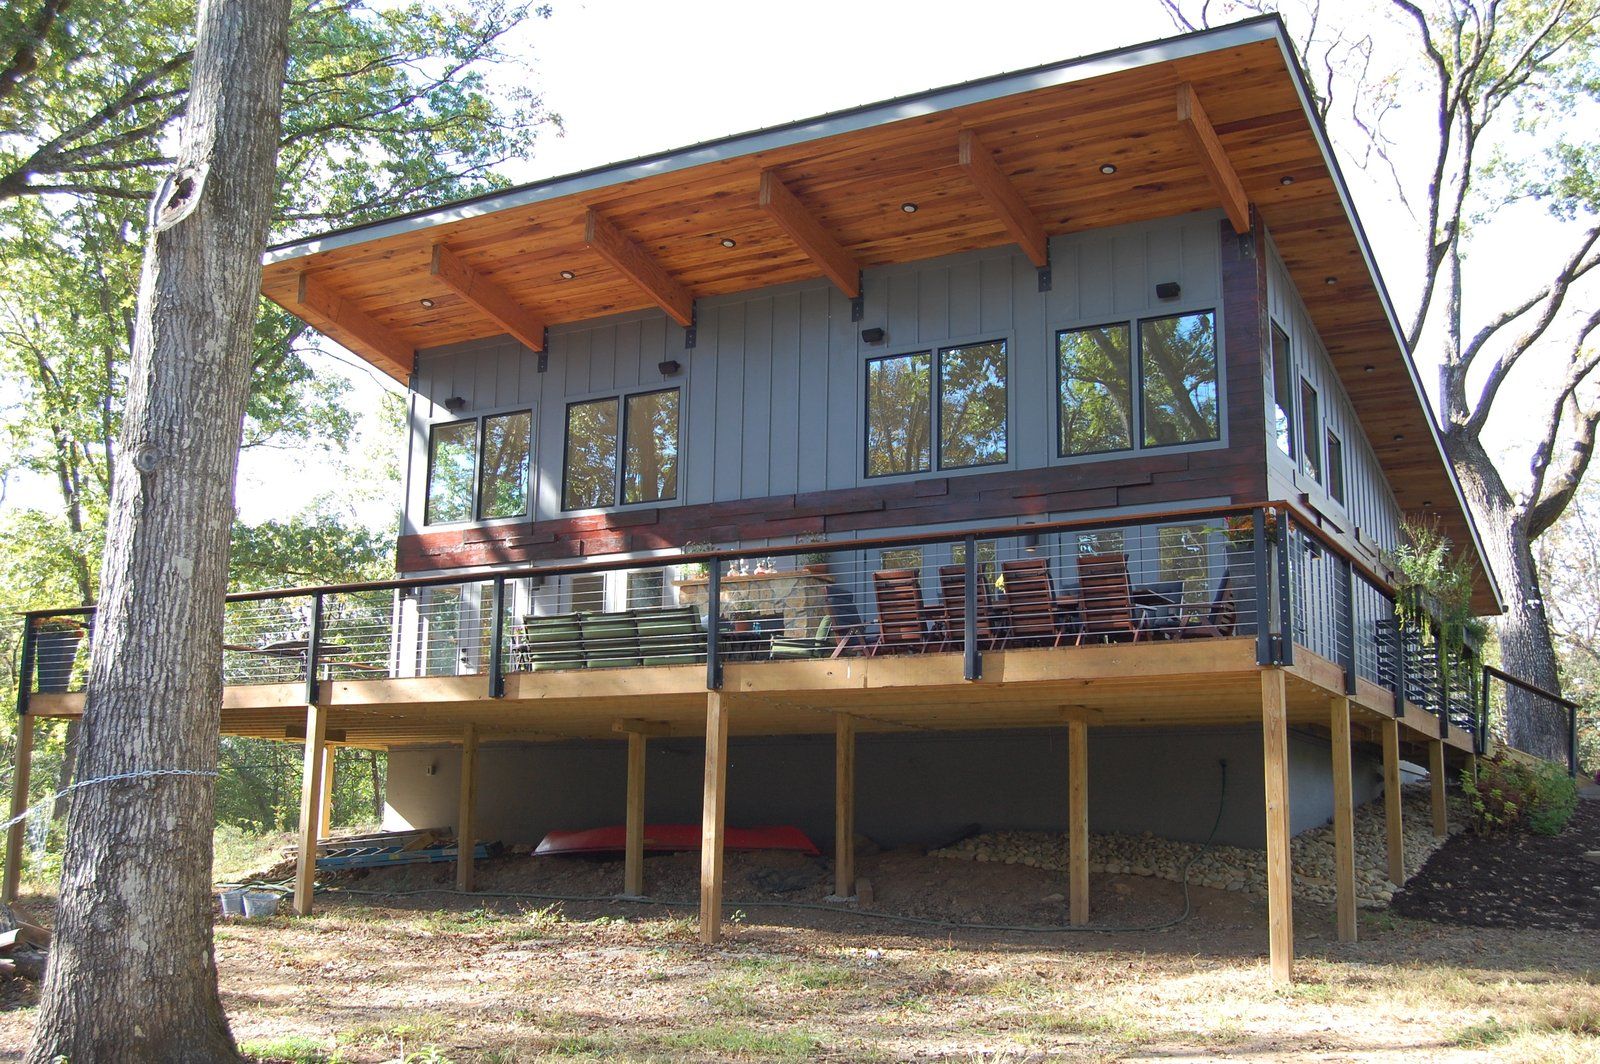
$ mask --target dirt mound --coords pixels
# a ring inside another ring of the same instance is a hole
[[[1522,832],[1487,836],[1464,832],[1451,837],[1393,900],[1392,907],[1403,915],[1438,922],[1487,927],[1570,929],[1600,929],[1600,865],[1584,857],[1586,852],[1600,850],[1600,801],[1581,801],[1566,829],[1554,838]]]

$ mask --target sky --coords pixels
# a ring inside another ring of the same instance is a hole
[[[528,62],[498,75],[535,85],[565,124],[563,136],[541,136],[533,156],[505,168],[512,181],[528,181],[934,87],[1170,35],[1175,27],[1155,0],[1024,2],[1017,0],[889,2],[885,0],[809,0],[803,6],[717,0],[552,0],[553,16],[528,23],[506,47]],[[312,357],[317,370],[351,379],[350,402],[367,437],[347,455],[263,450],[242,455],[238,491],[240,515],[252,522],[293,512],[323,493],[338,493],[352,463],[371,460],[378,395],[388,383],[327,341],[334,355]],[[1525,205],[1481,227],[1474,283],[1485,290],[1525,291],[1527,266],[1542,242],[1561,239],[1560,228],[1537,208]],[[1416,287],[1412,247],[1403,239],[1413,226],[1400,207],[1372,177],[1346,161],[1345,170],[1396,303],[1408,306]],[[390,523],[397,500],[366,498],[349,502],[359,519],[376,527]],[[50,505],[48,485],[12,485],[11,502]],[[1537,395],[1536,372],[1519,384],[1511,406]],[[1515,408],[1499,443],[1516,448]],[[1437,372],[1424,365],[1424,380],[1431,386]]]

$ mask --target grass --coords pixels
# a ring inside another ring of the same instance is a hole
[[[345,1059],[336,1049],[330,1049],[326,1041],[299,1035],[293,1035],[276,1038],[245,1041],[238,1047],[246,1059],[264,1064],[338,1064]]]
[[[284,848],[296,844],[294,833],[252,834],[231,826],[219,825],[214,832],[213,882],[228,883],[245,881],[281,861]]]

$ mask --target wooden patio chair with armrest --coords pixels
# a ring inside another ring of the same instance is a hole
[[[1081,621],[1077,642],[1080,646],[1088,638],[1111,640],[1126,637],[1138,643],[1141,633],[1134,609],[1126,554],[1122,552],[1080,554],[1077,559]]]
[[[874,591],[879,613],[879,634],[869,651],[869,656],[883,651],[925,652],[930,644],[927,622],[928,612],[924,604],[918,571],[914,569],[877,570],[873,575]]]
[[[1233,568],[1227,568],[1218,584],[1217,593],[1205,615],[1189,618],[1178,631],[1178,637],[1183,639],[1228,637],[1234,635],[1238,624],[1237,588]]]
[[[1039,645],[1047,640],[1052,647],[1060,645],[1064,631],[1047,559],[1040,556],[1003,561],[1001,567],[1005,591],[1005,605],[1008,623],[1006,639],[1008,645],[1019,643]]]
[[[962,645],[965,639],[966,566],[962,564],[940,566],[939,577],[941,590],[940,619],[941,649],[949,649]],[[994,649],[998,637],[992,622],[992,607],[987,583],[980,570],[977,586],[977,618],[975,629],[979,645],[987,649]]]
[[[800,657],[820,657],[839,658],[852,649],[858,650],[867,643],[866,626],[849,591],[833,582],[824,585],[826,615],[818,625],[815,636],[809,639],[801,637],[782,637],[773,641],[773,656],[776,660]]]

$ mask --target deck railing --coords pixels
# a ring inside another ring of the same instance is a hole
[[[1435,718],[1441,736],[1452,723],[1483,740],[1485,703],[1478,647],[1447,634],[1420,596],[1403,596],[1381,575],[1286,503],[1210,507],[722,551],[709,550],[622,561],[558,564],[476,573],[233,594],[225,602],[221,684],[303,684],[305,700],[314,702],[328,680],[484,675],[489,697],[504,697],[508,675],[570,669],[670,665],[704,666],[708,687],[720,687],[726,663],[863,655],[960,652],[967,680],[980,679],[985,650],[1253,636],[1262,664],[1291,664],[1298,646],[1339,665],[1349,694],[1364,679]],[[24,629],[19,703],[25,710],[30,693],[81,690],[95,615],[92,608],[29,612]]]

